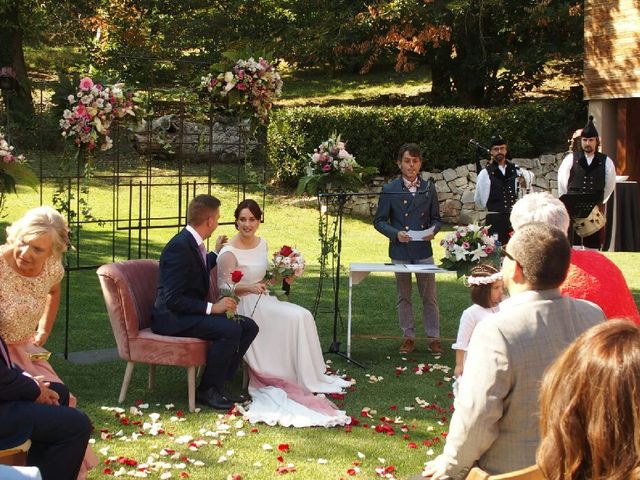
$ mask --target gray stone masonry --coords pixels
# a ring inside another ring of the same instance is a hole
[[[422,172],[422,179],[430,178],[434,181],[440,205],[440,212],[443,222],[451,224],[466,224],[483,220],[486,212],[476,207],[474,200],[475,185],[477,176],[473,163],[443,170],[442,172]],[[513,163],[535,174],[533,191],[548,191],[557,197],[557,170],[566,153],[540,155],[542,156],[534,158],[513,158]],[[371,193],[371,196],[354,196],[349,199],[345,207],[345,213],[368,217],[374,217],[377,206],[378,196],[382,185],[391,179],[378,176],[374,178],[370,185],[362,188],[359,193]],[[296,204],[317,206],[317,202],[306,202],[301,198]]]

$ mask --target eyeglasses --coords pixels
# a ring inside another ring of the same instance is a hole
[[[501,251],[501,256],[504,260],[504,257],[506,257],[515,262],[517,262],[517,261],[512,255],[507,252],[506,248],[502,248]]]

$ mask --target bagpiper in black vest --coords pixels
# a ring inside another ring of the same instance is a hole
[[[607,156],[600,152],[596,152],[590,166],[588,164],[584,152],[574,152],[573,157],[573,165],[570,172],[567,191],[573,193],[585,193],[600,192],[604,195],[605,182],[606,162]]]
[[[489,212],[509,213],[512,209],[512,207],[517,200],[517,193],[516,184],[518,177],[516,166],[507,161],[504,176],[496,162],[492,162],[486,167],[490,182],[490,192],[486,207]]]

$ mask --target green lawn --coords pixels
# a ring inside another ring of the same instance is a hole
[[[114,412],[125,365],[122,360],[82,366],[63,359],[60,353],[63,349],[65,312],[63,307],[48,346],[53,351],[52,364],[79,399],[79,404],[95,422],[94,447],[103,464],[91,472],[90,479],[105,478],[123,468],[130,472],[147,464],[149,478],[181,478],[181,474],[196,479],[227,479],[238,473],[243,480],[277,478],[276,468],[292,464],[296,471],[287,474],[294,478],[348,478],[379,479],[376,468],[385,467],[400,479],[419,471],[424,461],[440,452],[450,416],[451,399],[448,367],[455,361],[449,349],[461,311],[469,305],[469,292],[452,274],[438,276],[438,291],[446,353],[438,362],[426,352],[425,341],[419,341],[417,352],[404,358],[396,352],[400,342],[394,305],[395,285],[392,275],[372,274],[354,289],[353,358],[367,365],[365,370],[344,361],[339,355],[325,355],[332,368],[353,377],[357,383],[345,397],[334,400],[360,423],[349,428],[319,429],[294,429],[246,424],[238,417],[224,417],[207,409],[190,415],[186,407],[186,373],[182,368],[160,367],[154,392],[146,390],[146,366],[137,367],[122,414]],[[261,234],[267,239],[272,250],[288,242],[299,247],[309,263],[305,276],[294,285],[291,300],[310,308],[318,286],[318,211],[293,206],[287,196],[268,197]],[[71,297],[69,331],[70,351],[110,348],[115,345],[94,270],[70,272]],[[383,262],[387,260],[387,240],[374,230],[369,219],[346,217],[344,222],[342,265],[352,262]],[[84,229],[81,263],[103,263],[111,260],[111,227],[94,224]],[[640,253],[607,254],[621,267],[636,299],[640,304]],[[332,338],[331,283],[327,278],[317,323],[323,346],[328,347]],[[105,217],[111,213],[111,186],[98,183],[91,189],[90,201],[96,215]],[[8,222],[20,216],[26,208],[39,204],[38,194],[23,191],[8,198]],[[230,187],[213,189],[222,200],[222,220],[231,220],[238,193]],[[164,244],[178,229],[150,230],[149,256],[156,259]],[[169,187],[151,199],[154,209],[175,211],[175,195]],[[343,274],[340,302],[342,317],[338,326],[339,341],[346,342],[346,278]],[[116,231],[118,259],[127,253],[125,235]],[[151,434],[151,413],[157,413],[163,433]],[[233,235],[232,225],[221,225],[219,234]],[[46,187],[43,196],[46,203],[51,196],[51,187]],[[419,364],[429,364],[428,371],[416,373]],[[125,458],[137,461],[139,466],[127,466]],[[443,256],[436,238],[436,258]],[[281,444],[288,444],[288,452],[278,451]],[[360,413],[368,410],[370,418]],[[167,455],[167,448],[176,452]]]
[[[428,68],[422,66],[411,72],[396,72],[392,70],[372,72],[366,75],[341,73],[332,76],[325,72],[311,71],[284,71],[283,78],[284,85],[282,98],[278,100],[277,104],[283,106],[295,106],[323,104],[329,101],[336,103],[347,101],[351,103],[365,102],[383,96],[396,95],[410,97],[429,92],[431,88],[431,74]]]

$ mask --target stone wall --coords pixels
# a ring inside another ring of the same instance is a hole
[[[435,183],[440,205],[440,213],[444,223],[455,224],[466,224],[484,219],[486,211],[475,207],[474,196],[477,173],[474,164],[469,164],[438,172],[423,172],[421,176],[425,179],[431,177]],[[532,191],[548,191],[557,197],[557,170],[566,153],[541,155],[535,158],[514,158],[512,162],[524,169],[529,170],[535,174]],[[383,184],[389,180],[382,177],[375,177],[371,185],[361,190],[361,193],[370,193],[370,195],[360,195],[351,197],[346,204],[345,213],[369,217],[373,217],[377,207],[378,194]]]

